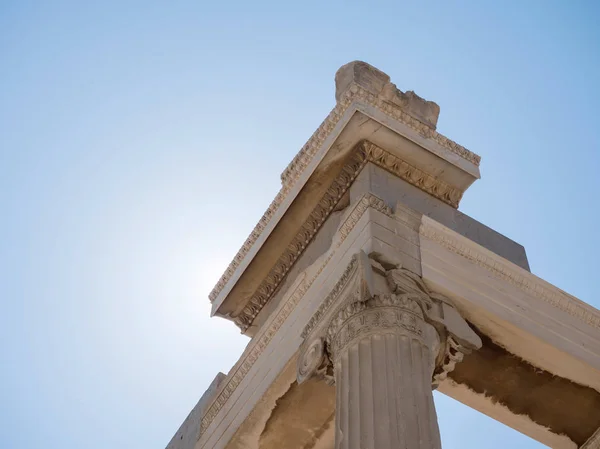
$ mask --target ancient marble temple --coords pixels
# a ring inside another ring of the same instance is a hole
[[[335,77],[335,107],[281,175],[282,188],[210,294],[213,314],[233,321],[252,341],[230,372],[217,377],[168,445],[168,449],[393,449],[438,449],[442,446],[432,393],[435,389],[551,447],[561,449],[600,448],[600,312],[530,273],[525,248],[457,210],[462,196],[479,176],[480,157],[435,131],[440,107],[412,92],[400,92],[385,73],[363,62],[352,62],[340,68]]]

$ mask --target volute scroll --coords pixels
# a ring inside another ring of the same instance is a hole
[[[333,369],[325,345],[325,340],[321,337],[316,337],[309,341],[301,350],[297,363],[297,383],[301,384],[311,378],[324,380],[329,384],[333,384]]]

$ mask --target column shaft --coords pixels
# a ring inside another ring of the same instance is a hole
[[[335,361],[336,401],[336,449],[440,449],[441,445],[432,393],[431,382],[433,370],[433,357],[430,350],[420,339],[392,332],[387,332],[368,336],[344,348]]]

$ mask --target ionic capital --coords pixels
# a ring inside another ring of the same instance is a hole
[[[313,376],[333,383],[333,367],[338,356],[349,346],[374,335],[395,334],[418,340],[428,348],[433,357],[434,372],[432,381],[434,386],[447,377],[464,355],[481,347],[481,339],[469,326],[449,299],[430,290],[419,276],[403,268],[386,269],[378,262],[369,258],[363,251],[354,256],[342,275],[309,322],[302,333],[304,340],[298,359],[297,372],[298,383],[302,383]]]
[[[381,336],[389,334],[401,335],[411,339],[415,339],[430,348],[431,352],[437,354],[440,342],[437,331],[426,322],[421,303],[428,300],[417,293],[410,293],[398,294],[392,293],[390,294],[377,295],[366,301],[350,303],[341,309],[331,321],[327,329],[326,347],[333,363],[348,346],[352,345],[365,338],[376,335]]]

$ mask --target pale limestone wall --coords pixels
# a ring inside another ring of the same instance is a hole
[[[218,373],[213,381],[184,421],[165,449],[193,449],[196,444],[202,416],[206,408],[210,403],[214,397],[226,376],[224,373]]]

